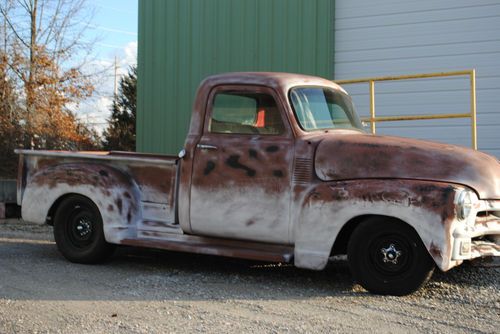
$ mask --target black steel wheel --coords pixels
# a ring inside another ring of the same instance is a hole
[[[113,252],[115,247],[105,241],[102,219],[99,210],[92,201],[85,197],[77,195],[71,195],[62,201],[56,212],[54,219],[54,235],[57,246],[62,255],[70,261],[78,263],[96,263],[101,262],[109,257]]]
[[[435,266],[433,261],[413,228],[403,222],[388,218],[380,217],[375,217],[362,222],[354,231],[349,241],[348,248],[348,259],[351,272],[355,280],[369,292],[386,295],[407,295],[419,289],[431,276]]]

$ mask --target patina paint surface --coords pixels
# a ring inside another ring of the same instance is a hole
[[[330,135],[322,141],[318,148],[315,160],[315,169],[319,178],[326,181],[373,178],[429,180],[466,185],[474,189],[482,199],[500,199],[500,165],[494,157],[468,148],[398,137],[376,136],[354,132],[338,134],[333,131]]]
[[[195,148],[194,162],[191,189],[191,211],[190,215],[191,229],[195,234],[288,244],[292,242],[289,234],[290,194],[294,141],[286,117],[282,119],[285,129],[284,133],[276,135],[211,133],[209,129],[210,118],[212,113],[211,108],[215,94],[230,91],[247,92],[265,94],[277,99],[273,90],[266,87],[223,85],[216,88],[211,94],[208,101],[203,134]],[[280,109],[280,115],[285,116],[284,112]]]
[[[22,157],[26,172],[22,200],[22,215],[25,220],[44,223],[53,204],[64,196],[70,194],[78,194],[88,197],[97,205],[103,219],[105,236],[108,242],[118,243],[125,238],[136,237],[142,229],[164,232],[173,230],[171,225],[175,223],[174,210],[174,197],[172,185],[175,179],[176,166],[159,159],[157,165],[152,165],[137,161],[131,161],[126,158],[109,161],[101,159],[92,160],[92,155],[81,158],[76,154],[67,158],[67,153],[44,156],[43,152],[30,152]]]
[[[195,157],[191,189],[191,230],[197,234],[272,242],[289,243],[289,221],[291,169],[291,163],[293,156],[293,146],[288,138],[270,138],[255,136],[249,136],[243,140],[239,137],[212,134],[203,137],[201,142],[217,146],[218,150],[206,150],[198,148]]]
[[[196,178],[200,173],[193,170],[197,168],[205,170],[207,161],[199,165],[195,160],[198,144],[208,143],[208,139],[201,140],[206,131],[208,122],[207,115],[210,106],[209,99],[214,90],[223,85],[230,86],[246,87],[255,91],[262,88],[266,91],[272,91],[278,105],[281,109],[283,119],[287,128],[287,134],[295,138],[306,135],[297,124],[288,100],[288,90],[292,87],[300,85],[319,86],[324,86],[343,91],[341,87],[331,81],[317,77],[285,73],[235,73],[212,76],[202,82],[197,93],[191,118],[190,128],[184,147],[186,154],[181,163],[178,210],[180,223],[184,232],[193,233],[191,218],[192,210],[196,210],[193,206],[190,210],[192,181],[191,175]],[[272,188],[273,181],[267,186],[269,180],[278,181],[282,186],[291,173],[296,173],[294,155],[295,147],[289,147],[289,151],[285,154],[282,150],[277,154],[273,152],[267,152],[266,147],[273,144],[259,144],[257,137],[253,138],[253,143],[241,135],[231,141],[231,145],[225,142],[221,143],[223,148],[229,147],[233,150],[239,150],[240,159],[248,159],[255,167],[261,170],[260,175],[268,175],[275,172],[279,174],[283,170],[284,179],[274,176],[260,182],[252,182],[255,197],[266,204],[281,201],[280,206],[285,205],[287,194],[276,195],[275,190],[264,190],[259,187]],[[261,159],[271,157],[270,164],[288,163],[288,166],[265,166],[254,159],[251,159],[249,149],[257,152]],[[268,240],[290,240],[293,236],[293,208],[289,208],[291,215],[288,231],[288,236],[267,236]],[[250,146],[245,149],[238,148],[239,143],[246,140]],[[262,191],[268,195],[274,192],[268,203],[262,195]],[[203,153],[199,152],[198,157],[207,160],[209,152]],[[313,157],[313,152],[309,151],[305,159],[310,161]],[[273,138],[277,144],[280,140],[283,145],[283,139]],[[295,197],[296,190],[293,190],[289,197]],[[218,187],[217,180],[211,186]],[[243,171],[234,168],[232,172]],[[209,185],[200,188],[210,189]],[[211,196],[218,195],[210,191]],[[257,206],[252,211],[259,211]],[[287,211],[283,215],[290,215]],[[229,154],[226,158],[235,154]],[[224,198],[224,194],[218,194]]]
[[[447,270],[453,265],[450,261],[452,248],[452,233],[455,222],[454,199],[457,188],[445,183],[407,180],[363,180],[321,183],[308,189],[305,193],[299,220],[295,228],[295,253],[297,266],[310,268],[314,266],[321,269],[326,265],[334,242],[336,237],[345,223],[356,217],[367,215],[378,215],[396,218],[412,226],[416,231],[438,266],[443,270]]]

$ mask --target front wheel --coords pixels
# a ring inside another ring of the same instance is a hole
[[[407,295],[419,289],[432,275],[435,265],[414,229],[408,225],[400,221],[377,217],[369,219],[361,223],[354,231],[349,241],[348,248],[348,258],[349,266],[355,280],[364,288],[370,292],[385,295]]]
[[[102,219],[99,211],[95,204],[87,198],[79,195],[72,195],[63,200],[56,212],[54,219],[54,235],[57,246],[59,250],[65,258],[72,262],[81,263],[96,263],[101,262],[106,259],[113,253],[115,246],[106,242],[104,236]]]

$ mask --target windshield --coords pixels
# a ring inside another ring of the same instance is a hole
[[[351,129],[353,128],[362,130],[362,125],[360,120],[355,111],[350,97],[346,94],[331,88],[323,87],[298,87],[291,90],[290,95],[290,99],[297,119],[304,130],[309,131],[328,129]]]

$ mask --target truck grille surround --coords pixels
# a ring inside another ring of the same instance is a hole
[[[476,236],[471,239],[471,257],[473,258],[477,257],[500,256],[500,211],[479,211],[476,217],[474,228]]]
[[[457,261],[464,260],[469,260],[482,257],[500,257],[500,200],[484,200],[480,202],[473,226],[464,228],[462,227],[455,231],[454,240],[454,247],[452,259]]]

